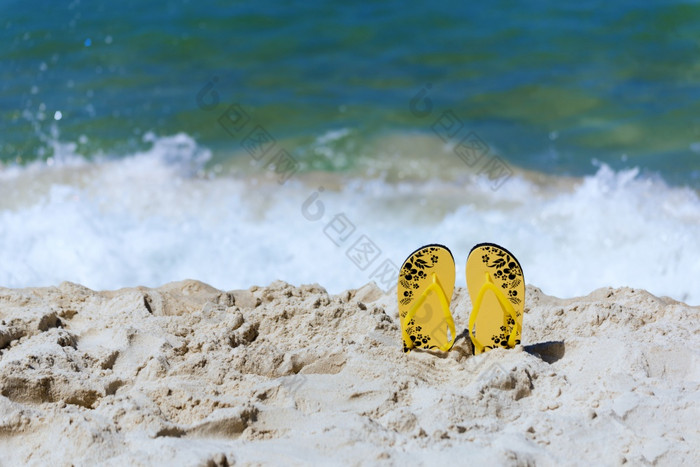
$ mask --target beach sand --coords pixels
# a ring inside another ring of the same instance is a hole
[[[320,285],[293,286],[280,282],[247,290],[222,291],[191,279],[153,289],[135,288],[100,293],[69,282],[51,288],[0,289],[0,464],[113,465],[383,464],[388,465],[491,464],[498,465],[622,464],[699,465],[700,308],[632,289],[599,289],[584,297],[563,300],[549,296],[528,285],[522,346],[473,356],[463,336],[445,357],[418,351],[402,354],[396,298],[372,285],[330,296]],[[464,287],[457,287],[451,304],[458,330],[465,328],[471,303]]]

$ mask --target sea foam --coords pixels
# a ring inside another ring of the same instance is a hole
[[[630,286],[700,305],[700,241],[700,201],[695,190],[669,186],[659,179],[641,176],[636,169],[617,172],[602,164],[595,174],[581,179],[549,179],[557,183],[536,182],[524,175],[515,175],[495,191],[487,179],[469,173],[449,180],[387,182],[379,178],[371,179],[297,175],[280,185],[262,169],[258,178],[231,175],[209,176],[203,167],[210,154],[186,134],[165,137],[151,137],[152,149],[119,159],[102,158],[90,163],[71,153],[72,146],[62,146],[63,155],[48,165],[44,163],[0,168],[0,285],[10,287],[53,285],[68,280],[99,290],[139,285],[157,286],[170,281],[194,278],[224,289],[247,288],[281,279],[294,284],[318,282],[333,293],[384,278],[377,271],[398,267],[410,252],[425,243],[443,243],[452,249],[457,265],[457,285],[464,285],[464,265],[471,246],[480,242],[497,242],[512,251],[522,263],[527,283],[541,287],[545,293],[563,297],[581,295],[603,286]],[[390,280],[379,284],[391,290]]]

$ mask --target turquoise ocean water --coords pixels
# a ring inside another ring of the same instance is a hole
[[[7,2],[0,4],[0,221],[0,285],[47,285],[70,279],[101,289],[194,277],[224,288],[245,287],[279,278],[295,283],[317,281],[335,291],[373,280],[372,271],[382,260],[398,263],[421,242],[442,241],[461,251],[480,241],[500,241],[521,257],[533,283],[552,293],[571,296],[605,285],[629,285],[699,303],[697,282],[700,224],[700,2],[694,1],[593,1],[397,2],[167,2]],[[340,212],[382,250],[375,262],[364,269],[327,235],[326,228]],[[276,143],[269,155],[284,149],[295,170],[283,184],[264,177],[266,162],[247,150],[245,136],[256,127]],[[318,221],[308,219],[299,208],[322,185],[324,211]],[[489,179],[488,163],[495,161],[505,167],[504,179]]]

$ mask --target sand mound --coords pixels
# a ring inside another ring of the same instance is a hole
[[[330,297],[319,285],[296,287],[280,282],[243,291],[220,291],[197,281],[183,281],[155,289],[139,288],[99,293],[68,282],[54,288],[0,289],[0,465],[55,462],[125,464],[231,465],[262,462],[284,464],[318,462],[434,464],[439,461],[488,461],[506,465],[557,464],[564,462],[646,463],[698,465],[700,438],[697,428],[700,375],[700,309],[631,289],[600,289],[585,297],[560,301],[529,286],[522,346],[510,351],[496,350],[474,358],[463,338],[445,358],[419,352],[401,353],[396,303],[373,285]],[[452,304],[458,329],[465,328],[470,304],[465,289],[457,287]]]

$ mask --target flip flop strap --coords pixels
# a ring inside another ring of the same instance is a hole
[[[405,318],[406,325],[414,317],[417,311],[424,303],[430,292],[436,293],[439,299],[445,320],[451,333],[452,339],[438,349],[442,351],[446,351],[450,349],[456,338],[456,332],[454,322],[449,307],[449,301],[437,277],[436,273],[432,272],[432,282],[423,292],[408,312]],[[406,330],[406,326],[402,326],[402,332],[404,340],[409,349],[414,347],[413,342],[408,334]]]
[[[508,338],[508,347],[514,347],[517,334],[521,331],[521,326],[518,321],[514,308],[508,299],[498,287],[496,287],[491,278],[490,274],[486,271],[485,275],[486,281],[482,286],[474,302],[472,312],[469,319],[468,330],[477,351],[482,352],[485,346],[477,339],[473,329],[479,312],[481,308],[481,304],[486,291],[491,290],[495,295],[501,305],[504,317],[504,324],[507,323],[506,317],[512,318],[515,323]]]

